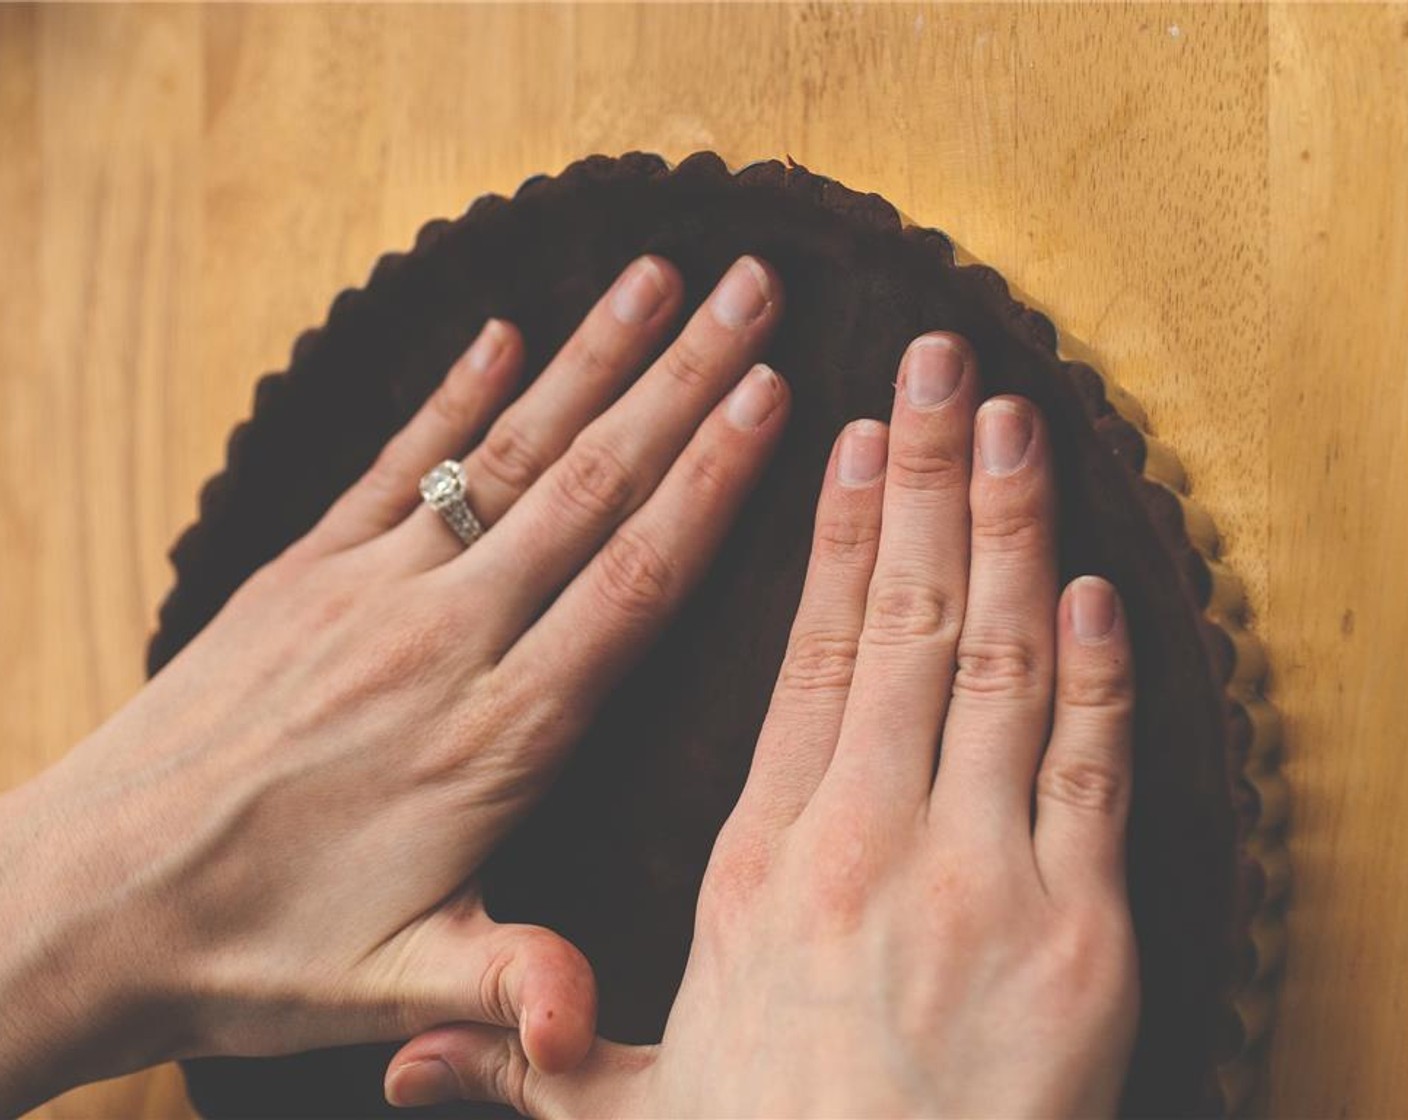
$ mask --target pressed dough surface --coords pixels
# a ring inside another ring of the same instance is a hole
[[[734,162],[785,152],[846,182],[881,192],[918,220],[940,224],[1053,310],[1145,403],[1161,436],[1179,449],[1249,588],[1276,670],[1272,691],[1287,718],[1297,880],[1287,984],[1272,1061],[1272,1111],[1393,1115],[1408,1110],[1408,1081],[1394,1024],[1408,992],[1402,960],[1408,854],[1383,842],[1403,813],[1405,691],[1395,686],[1408,626],[1395,563],[1408,547],[1404,300],[1408,218],[1404,211],[1403,8],[792,8],[769,9],[491,9],[393,14],[371,10],[0,10],[0,107],[8,144],[0,165],[0,233],[11,265],[0,279],[4,611],[4,699],[3,774],[18,781],[93,725],[141,682],[139,650],[168,579],[161,553],[192,514],[195,489],[219,464],[228,424],[247,412],[253,378],[286,362],[289,341],[387,246],[404,246],[424,217],[457,213],[478,189],[512,190],[527,173],[558,168],[587,150],[718,148]],[[83,1091],[49,1112],[161,1113],[179,1107],[161,1075]],[[30,481],[36,472],[81,479],[85,500],[48,505]],[[1327,316],[1317,309],[1356,287],[1363,295]]]

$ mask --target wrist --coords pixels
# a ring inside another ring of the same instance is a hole
[[[58,794],[63,782],[37,780],[0,796],[0,1009],[0,1115],[17,1114],[77,1084],[136,1070],[180,1052],[184,1045],[183,1013],[169,959],[152,944],[140,916],[140,892],[122,858],[123,844],[112,832],[133,826],[118,812],[103,813],[104,798],[80,806]]]

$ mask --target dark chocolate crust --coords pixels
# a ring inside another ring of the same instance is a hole
[[[1061,358],[1052,322],[1014,299],[994,269],[958,263],[943,233],[907,223],[888,201],[774,159],[732,172],[716,154],[700,151],[673,167],[656,155],[633,152],[618,158],[594,156],[524,182],[512,199],[485,194],[460,219],[425,224],[411,252],[382,256],[365,287],[339,294],[324,326],[298,337],[288,370],[259,381],[253,416],[231,434],[226,469],[202,489],[199,519],[172,548],[176,578],[148,652],[153,674],[204,626],[245,578],[309,528],[426,397],[490,315],[515,321],[527,342],[526,373],[536,375],[627,261],[647,250],[670,258],[686,279],[686,308],[696,307],[736,255],[750,251],[772,262],[784,279],[788,308],[765,356],[790,381],[796,402],[783,445],[701,589],[635,673],[609,698],[549,797],[494,856],[484,873],[491,912],[502,920],[539,922],[561,931],[590,957],[600,982],[602,1034],[628,1042],[657,1040],[686,960],[697,890],[713,839],[740,790],[801,588],[816,494],[833,436],[852,417],[888,417],[897,360],[911,338],[933,328],[961,332],[976,346],[986,394],[1023,393],[1047,416],[1059,469],[1062,578],[1094,571],[1120,587],[1135,639],[1139,695],[1128,874],[1140,950],[1144,1010],[1122,1111],[1135,1115],[1208,1115],[1234,1107],[1250,1090],[1280,938],[1268,904],[1284,890],[1284,859],[1271,833],[1285,813],[1275,766],[1275,721],[1259,696],[1260,652],[1240,624],[1237,584],[1218,562],[1211,524],[1183,495],[1176,460],[1112,405],[1104,380],[1090,365]],[[192,1099],[206,1116],[387,1114],[379,1083],[391,1047],[375,1045],[272,1060],[209,1059],[186,1064]],[[492,1112],[459,1105],[446,1116]]]

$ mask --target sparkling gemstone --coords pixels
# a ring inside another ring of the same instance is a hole
[[[422,479],[420,485],[421,494],[427,501],[437,504],[455,499],[464,493],[465,483],[462,464],[453,460],[448,460],[432,468]]]

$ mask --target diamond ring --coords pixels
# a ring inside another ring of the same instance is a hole
[[[447,460],[430,469],[420,480],[419,491],[424,501],[439,513],[443,519],[465,546],[473,544],[486,530],[469,506],[466,496],[466,478],[463,466],[458,460]]]

